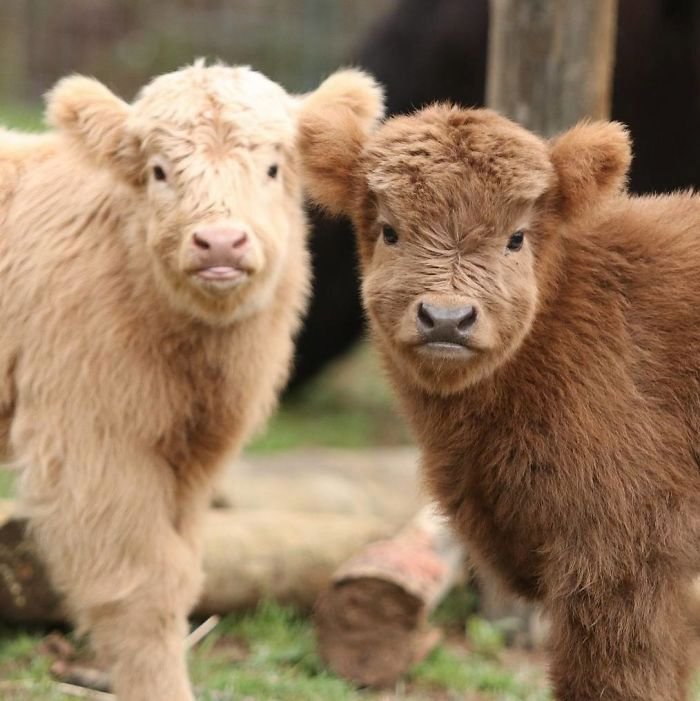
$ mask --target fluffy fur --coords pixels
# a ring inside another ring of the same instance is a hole
[[[183,651],[186,616],[200,588],[198,523],[218,465],[241,445],[269,414],[288,373],[295,334],[308,294],[308,261],[295,140],[299,110],[321,110],[334,100],[355,110],[353,99],[374,84],[354,71],[333,79],[334,91],[297,98],[250,69],[198,64],[153,80],[130,106],[92,78],[66,77],[48,96],[48,119],[56,130],[40,137],[0,131],[0,452],[23,468],[21,488],[39,546],[80,627],[90,630],[97,651],[112,662],[115,689],[120,701],[189,701],[191,697]],[[248,234],[247,275],[235,285],[202,279],[188,267],[194,232],[204,226],[243,226]]]
[[[426,482],[483,568],[494,571],[515,593],[542,602],[553,620],[551,675],[557,698],[564,701],[680,701],[686,698],[689,641],[682,610],[688,583],[700,567],[700,239],[700,197],[689,193],[663,197],[629,197],[624,188],[631,150],[628,136],[620,124],[583,123],[548,144],[493,112],[436,105],[410,116],[393,119],[374,131],[359,119],[350,127],[353,141],[361,131],[363,144],[326,176],[323,170],[325,143],[347,140],[345,120],[301,120],[302,162],[318,202],[335,210],[339,201],[355,223],[361,260],[364,304],[387,368],[422,448]],[[472,307],[479,312],[463,347],[442,348],[426,344],[415,321],[419,303]],[[516,230],[525,232],[521,249],[509,243]],[[348,183],[345,200],[337,194],[340,180]],[[382,237],[387,225],[399,236]]]

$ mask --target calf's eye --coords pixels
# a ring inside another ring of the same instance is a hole
[[[273,179],[276,178],[279,169],[278,164],[273,164],[269,166],[267,173],[269,177]]]
[[[155,180],[162,181],[166,181],[166,174],[164,170],[161,166],[157,165],[153,167],[153,176]]]
[[[394,245],[399,241],[399,237],[396,231],[391,227],[385,224],[382,229],[382,235],[385,243],[389,245]]]
[[[522,247],[524,240],[525,234],[524,230],[519,230],[512,234],[507,244],[507,251],[519,251]]]

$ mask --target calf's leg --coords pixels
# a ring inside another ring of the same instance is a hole
[[[553,662],[551,672],[556,698],[560,701],[685,701],[687,696],[690,636],[683,614],[686,591],[683,582],[664,574],[643,571],[637,577],[613,584],[593,586],[557,601],[550,609],[553,624],[552,646]]]
[[[119,701],[193,701],[187,674],[184,645],[188,612],[195,603],[202,580],[195,536],[190,532],[183,535],[176,526],[181,508],[172,469],[152,458],[121,453],[118,460],[107,460],[104,450],[94,452],[92,464],[78,464],[36,454],[27,472],[24,489],[37,542],[56,585],[62,593],[80,628],[89,632],[97,653],[111,664],[113,686]]]

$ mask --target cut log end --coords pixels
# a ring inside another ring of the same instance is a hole
[[[428,506],[419,512],[409,524],[391,539],[372,543],[339,568],[317,601],[315,620],[320,654],[331,669],[339,675],[362,686],[383,687],[394,684],[411,666],[422,659],[438,641],[440,634],[429,625],[428,617],[446,591],[459,579],[463,570],[463,548],[452,536],[444,521]]]
[[[426,637],[434,637],[426,619],[424,602],[395,583],[371,577],[361,577],[340,583],[324,592],[319,598],[316,609],[316,623],[319,647],[322,655],[334,672],[360,685],[378,687],[390,685],[424,653]]]

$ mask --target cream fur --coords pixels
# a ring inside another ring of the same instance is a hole
[[[95,647],[112,662],[115,688],[120,701],[188,701],[192,699],[182,646],[187,614],[200,588],[198,523],[219,463],[236,451],[271,412],[290,365],[293,337],[306,304],[309,270],[295,140],[299,101],[307,111],[324,108],[323,94],[296,98],[251,69],[198,64],[154,80],[130,106],[94,80],[77,76],[64,79],[48,96],[48,119],[56,130],[40,137],[0,130],[0,450],[23,469],[21,488],[41,551],[79,626],[90,631]],[[252,240],[255,268],[246,283],[224,291],[201,284],[183,270],[193,229],[222,222],[246,225]],[[152,177],[155,164],[167,173],[166,183]],[[345,78],[364,85],[370,80],[350,71]],[[275,179],[267,172],[272,163],[280,167]]]

